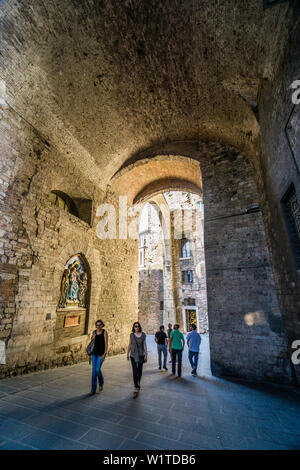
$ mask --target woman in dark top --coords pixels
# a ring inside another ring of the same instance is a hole
[[[143,363],[147,361],[147,353],[146,338],[146,334],[142,332],[141,326],[139,322],[135,322],[133,325],[132,332],[130,335],[128,348],[127,355],[127,361],[131,360],[133,374],[133,378],[135,389],[133,393],[133,398],[137,398],[140,388],[140,383],[142,375]]]
[[[96,320],[96,326],[97,330],[94,331],[92,338],[95,342],[95,346],[91,357],[92,359],[92,387],[90,395],[94,395],[96,393],[97,383],[97,376],[99,383],[99,391],[103,390],[104,379],[101,371],[101,367],[105,359],[107,353],[108,343],[108,336],[107,331],[103,329],[104,323],[100,320]]]

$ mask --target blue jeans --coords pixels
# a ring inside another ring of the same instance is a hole
[[[101,370],[102,360],[101,356],[91,355],[92,361],[92,390],[90,390],[94,393],[96,392],[97,384],[97,376],[98,378],[100,388],[104,383],[104,379]]]
[[[189,360],[192,368],[195,372],[197,370],[198,362],[199,352],[197,352],[189,351]]]

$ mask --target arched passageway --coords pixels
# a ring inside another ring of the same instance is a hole
[[[293,85],[299,77],[299,1],[291,0],[266,9],[256,0],[247,1],[247,16],[242,1],[188,3],[147,1],[117,2],[53,2],[8,0],[1,5],[0,123],[1,179],[0,197],[1,341],[5,341],[6,363],[0,367],[0,377],[83,360],[88,335],[73,333],[56,345],[54,338],[62,272],[68,259],[80,252],[88,261],[91,271],[89,331],[99,315],[103,315],[111,336],[110,354],[124,353],[129,329],[137,314],[137,240],[128,238],[124,220],[120,220],[119,196],[127,197],[128,206],[164,190],[202,191],[205,208],[205,248],[212,369],[215,374],[288,383],[299,378],[299,363],[291,364],[292,343],[300,338],[299,315],[300,296],[298,224],[300,191],[299,152],[299,106],[292,101]],[[103,215],[98,207],[108,204],[116,222],[107,238],[99,239],[97,228]],[[53,192],[68,195],[77,209],[69,212],[51,202]]]
[[[203,200],[205,208],[204,231],[208,310],[212,372],[217,375],[237,376],[255,380],[273,380],[291,383],[293,379],[287,343],[276,291],[252,167],[246,155],[229,146],[209,145],[204,144],[200,151],[194,153],[192,159],[187,155],[183,175],[191,180],[193,175],[197,175],[199,191],[203,191]],[[114,177],[112,189],[123,194],[129,189],[129,202],[138,202],[147,192],[142,187],[151,188],[155,195],[158,190],[156,184],[157,178],[166,167],[165,162],[174,162],[170,174],[170,179],[164,178],[165,189],[174,188],[174,173],[181,174],[177,162],[186,158],[165,154],[148,158],[137,159],[136,166],[132,162]],[[135,188],[130,175],[131,171],[135,173],[134,181],[138,182]],[[185,185],[183,178],[176,186]],[[157,162],[162,162],[161,169]],[[184,146],[180,143],[178,150]]]

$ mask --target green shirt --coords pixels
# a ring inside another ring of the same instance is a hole
[[[184,337],[182,332],[176,329],[173,329],[170,337],[172,341],[171,345],[172,349],[176,349],[181,350],[183,349],[182,342],[183,339],[184,341]]]

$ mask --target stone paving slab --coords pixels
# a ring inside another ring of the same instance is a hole
[[[0,381],[0,449],[127,449],[132,450],[175,449],[300,449],[300,395],[298,390],[287,387],[259,384],[248,384],[233,380],[218,379],[211,376],[207,363],[209,358],[208,341],[202,341],[198,377],[191,377],[186,350],[184,354],[183,375],[181,379],[170,375],[170,371],[159,371],[157,366],[156,347],[152,337],[148,337],[149,359],[144,368],[141,392],[136,400],[131,399],[133,388],[131,366],[124,355],[107,358],[103,366],[103,371],[105,382],[103,391],[91,397],[87,395],[90,390],[91,378],[91,367],[88,362],[53,370],[44,371]]]

